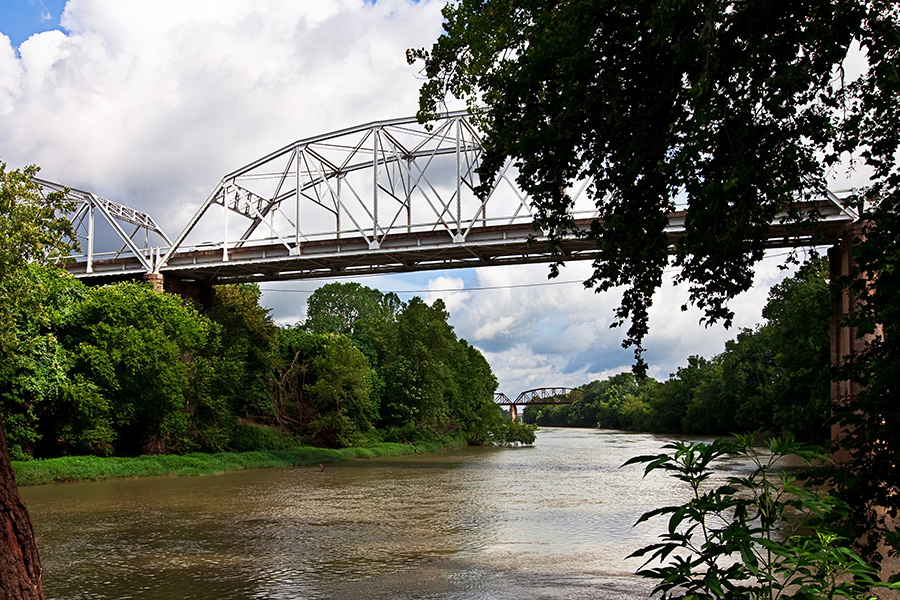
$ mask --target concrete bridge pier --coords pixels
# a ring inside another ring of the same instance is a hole
[[[831,336],[831,362],[834,367],[840,367],[846,364],[849,356],[864,349],[871,336],[859,337],[856,328],[842,324],[842,317],[855,309],[859,300],[845,289],[839,294],[832,297]],[[864,237],[865,223],[853,223],[845,229],[840,242],[829,249],[829,275],[832,283],[843,277],[850,276],[855,267],[853,249]],[[847,380],[833,380],[831,384],[831,399],[834,406],[841,405],[856,397],[862,388],[859,383]],[[832,441],[839,442],[848,432],[838,424],[833,424],[831,434]],[[833,457],[836,463],[846,462],[849,458],[848,452],[839,449]]]
[[[166,277],[159,273],[148,272],[143,275],[143,281],[148,282],[158,291],[163,291],[180,296],[184,300],[192,300],[197,302],[202,306],[206,308],[211,308],[214,300],[214,289],[212,285],[207,282],[191,280],[182,280],[170,277]]]
[[[509,405],[509,410],[510,418],[511,422],[516,422],[518,417],[516,405]]]

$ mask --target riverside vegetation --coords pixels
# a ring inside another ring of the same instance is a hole
[[[218,286],[213,306],[205,310],[139,282],[89,288],[59,269],[31,264],[2,282],[2,294],[22,300],[10,307],[18,345],[0,368],[0,397],[10,450],[21,482],[204,471],[271,464],[310,464],[352,456],[394,454],[448,445],[534,443],[534,427],[508,423],[493,400],[497,380],[480,352],[455,335],[441,300],[429,305],[417,297],[403,304],[397,297],[353,283],[325,285],[310,297],[307,321],[292,327],[277,327],[259,302],[260,292],[254,285]],[[101,461],[82,457],[134,457],[140,455],[187,455],[183,458]],[[223,451],[254,453],[238,460]],[[215,458],[200,458],[197,453],[215,453]]]
[[[830,438],[830,299],[825,260],[814,260],[802,266],[796,274],[773,287],[762,313],[766,323],[742,331],[726,344],[723,352],[711,358],[692,356],[665,381],[624,373],[583,385],[583,398],[570,405],[526,407],[523,418],[526,422],[546,426],[592,427],[670,433],[729,435],[734,432],[762,431],[772,435],[789,434],[802,441],[819,444]]]

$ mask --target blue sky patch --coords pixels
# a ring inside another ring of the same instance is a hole
[[[0,32],[11,39],[12,45],[16,48],[33,34],[56,29],[60,29],[60,19],[67,0],[1,0],[0,5]]]

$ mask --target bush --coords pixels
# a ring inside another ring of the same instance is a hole
[[[731,440],[717,440],[711,444],[675,442],[664,447],[674,453],[635,457],[625,464],[646,463],[645,474],[660,469],[689,486],[691,497],[682,505],[659,508],[643,515],[637,522],[668,515],[668,526],[660,542],[637,550],[630,557],[649,557],[638,574],[659,581],[653,591],[668,599],[735,600],[845,598],[854,600],[868,598],[871,587],[887,587],[900,591],[900,584],[878,583],[876,572],[845,546],[826,525],[831,517],[846,510],[846,506],[828,495],[799,486],[793,478],[776,472],[776,466],[787,456],[798,456],[807,461],[828,459],[818,450],[787,439],[769,441],[765,452],[753,446],[754,434]],[[719,459],[740,456],[749,459],[754,467],[749,475],[727,477],[725,485],[712,486],[713,462]],[[649,564],[658,561],[663,565],[649,568]]]
[[[291,437],[273,428],[261,425],[246,423],[240,423],[235,426],[228,445],[233,450],[237,452],[276,450],[287,450],[294,444]]]
[[[516,422],[507,422],[495,428],[492,435],[489,440],[492,444],[511,446],[519,444],[526,445],[533,445],[536,438],[536,430],[538,429],[536,425]]]

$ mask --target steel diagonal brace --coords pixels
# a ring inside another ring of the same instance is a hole
[[[251,224],[240,238],[240,242],[246,242],[258,226],[269,214],[273,207],[277,207],[281,202],[278,198],[281,190],[290,170],[295,156],[291,155],[285,166],[278,184],[272,196],[268,201],[263,211],[257,211],[258,218],[253,219]]]
[[[438,221],[435,225],[443,225],[448,232],[453,235],[452,227],[442,218],[450,211],[450,202],[446,203],[442,200],[440,194],[425,174],[425,170],[421,166],[414,160],[410,162],[418,170],[419,174],[412,186],[410,192],[411,198],[413,190],[418,190],[434,213]],[[421,184],[422,181],[426,182],[428,187],[435,196],[436,200],[444,208],[440,213]],[[408,165],[403,167],[409,169]],[[409,174],[413,175],[411,169]],[[426,164],[425,169],[429,166]],[[429,158],[429,164],[431,159]]]
[[[222,190],[223,194],[223,205],[227,203],[224,197],[224,185],[226,180],[222,179],[216,187],[189,221],[185,227],[170,246],[167,252],[160,261],[157,262],[155,272],[167,265],[168,261],[179,248],[183,242],[206,212],[212,204],[219,204],[214,200]]]
[[[340,197],[332,187],[328,178],[324,176],[323,172],[320,168],[316,171],[327,187],[332,196],[337,199],[337,205],[345,210],[345,214],[349,217],[367,243],[371,246],[374,240],[370,238],[359,224],[351,212]],[[345,181],[346,187],[350,189],[353,194],[367,213],[374,221],[374,217],[349,182]]]
[[[113,228],[127,247],[130,249],[135,257],[148,272],[153,271],[153,267],[148,259],[121,227],[116,219],[112,216],[105,203],[99,201],[98,197],[90,193],[86,193],[85,200],[89,202],[99,210],[101,214]]]
[[[254,207],[252,203],[248,203],[248,207],[254,212],[259,222],[264,223],[270,230],[274,238],[278,239],[290,253],[292,249],[284,240],[282,236],[278,233],[270,223],[266,221],[264,217],[259,210]],[[280,207],[275,209],[280,212]],[[242,238],[241,242],[247,241]],[[282,213],[282,215],[287,216]]]

